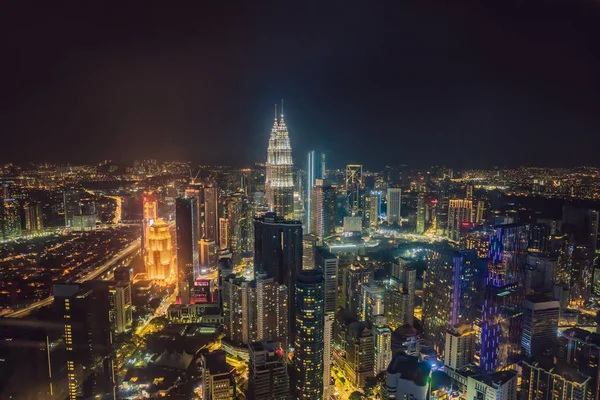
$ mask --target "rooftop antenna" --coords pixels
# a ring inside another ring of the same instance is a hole
[[[284,114],[283,112],[285,110],[283,109],[284,103],[283,97],[281,100],[281,113],[282,119]]]
[[[275,109],[275,113],[274,117],[276,117],[273,119],[277,120],[277,104],[274,105]]]

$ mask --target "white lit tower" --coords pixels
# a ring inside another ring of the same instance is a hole
[[[267,153],[266,174],[265,192],[267,204],[270,210],[287,219],[293,218],[293,196],[294,188],[292,154],[288,131],[282,111],[279,121],[277,118],[277,109],[275,109],[275,118],[273,127],[271,131]]]

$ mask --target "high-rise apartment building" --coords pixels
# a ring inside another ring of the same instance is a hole
[[[306,173],[306,191],[305,195],[306,225],[306,233],[313,233],[312,218],[312,204],[314,200],[313,191],[317,179],[325,180],[325,154],[317,152],[313,150],[308,153]]]
[[[380,373],[386,370],[390,363],[392,358],[391,340],[392,332],[388,326],[380,326],[373,326],[374,348],[374,375],[376,376]]]
[[[476,253],[469,251],[464,252],[444,251],[429,251],[426,257],[428,266],[424,281],[423,300],[423,326],[425,336],[434,342],[434,346],[439,353],[443,352],[445,348],[446,329],[460,322],[471,322],[474,306],[476,267]]]
[[[263,273],[259,273],[255,280],[256,300],[255,305],[251,304],[248,306],[256,308],[256,340],[262,340],[277,341],[285,350],[289,344],[288,337],[288,323],[289,303],[287,287],[276,282],[274,278],[268,277]]]
[[[23,210],[25,217],[25,229],[31,232],[35,232],[43,230],[43,216],[42,211],[41,204],[34,202],[28,202],[23,206]]]
[[[315,249],[315,267],[322,272],[324,279],[324,311],[329,315],[335,315],[338,308],[338,285],[339,263],[339,259],[333,254],[325,248],[320,247]]]
[[[77,400],[83,398],[97,398],[116,399],[117,384],[115,378],[111,324],[110,316],[111,312],[109,289],[107,285],[94,287],[70,284],[66,285],[54,285],[54,302],[58,315],[63,316],[65,353],[68,393],[69,400]]]
[[[521,391],[520,398],[524,400],[552,400],[556,399],[573,400],[585,400],[593,398],[592,389],[592,379],[579,371],[575,367],[556,360],[552,355],[540,355],[524,360],[521,364]]]
[[[315,235],[320,242],[331,235],[335,234],[336,208],[336,204],[337,188],[326,183],[324,180],[316,179],[312,192],[311,209],[311,233]]]
[[[401,188],[388,188],[386,196],[387,206],[387,219],[388,224],[399,224],[401,220]]]
[[[256,399],[285,400],[289,399],[290,393],[290,382],[287,370],[287,366],[284,358],[285,354],[284,350],[274,341],[258,341],[250,344],[249,349],[248,378],[248,399],[252,400]]]
[[[462,199],[449,199],[448,216],[448,237],[453,240],[458,241],[460,237],[460,229],[463,223],[469,223],[473,222],[473,204],[472,200]]]
[[[455,370],[465,367],[473,362],[476,350],[477,337],[477,333],[470,324],[458,323],[447,330],[446,335],[444,357],[444,363],[445,367]]]
[[[296,380],[294,393],[296,399],[322,399],[324,386],[323,380],[324,372],[324,323],[325,319],[324,306],[324,281],[322,273],[317,270],[305,270],[297,274],[295,288],[295,302],[296,316],[295,323],[294,360]]]
[[[293,172],[292,151],[287,126],[282,112],[279,121],[276,114],[273,127],[271,131],[267,153],[265,192],[266,201],[270,211],[274,212],[284,218],[289,219],[293,218],[293,197],[294,191]]]
[[[216,186],[213,187],[204,187],[204,215],[205,219],[204,226],[204,234],[206,239],[217,242],[219,239],[219,218],[218,207],[219,191]]]

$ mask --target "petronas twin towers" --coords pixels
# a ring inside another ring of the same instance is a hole
[[[293,215],[293,194],[294,190],[293,179],[293,169],[292,154],[289,136],[287,126],[285,122],[282,107],[282,111],[279,121],[277,117],[277,110],[275,107],[275,117],[273,127],[271,131],[267,153],[265,192],[266,202],[270,210],[287,219],[292,219]]]

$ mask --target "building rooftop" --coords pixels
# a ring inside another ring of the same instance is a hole
[[[502,371],[489,374],[478,375],[472,376],[472,378],[489,386],[496,388],[501,386],[505,384],[516,376],[518,374],[514,371],[510,370],[508,371]]]
[[[405,353],[402,352],[395,354],[387,369],[388,374],[399,374],[402,379],[413,381],[417,386],[425,386],[427,383],[429,375],[430,377],[431,368],[429,364],[424,362],[420,362],[418,357],[408,355]]]

